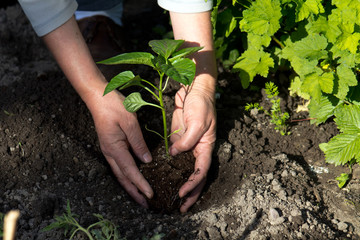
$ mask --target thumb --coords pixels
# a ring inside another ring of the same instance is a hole
[[[202,128],[195,127],[197,126],[191,125],[180,138],[176,138],[176,140],[173,144],[170,149],[170,154],[174,156],[181,152],[189,151],[191,149],[198,143],[201,137],[204,133],[203,131],[198,131]]]

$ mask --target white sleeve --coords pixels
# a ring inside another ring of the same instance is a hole
[[[18,0],[22,8],[29,20],[38,36],[43,36],[59,27],[72,17],[78,6],[77,2],[74,0]]]
[[[181,13],[193,13],[209,11],[212,9],[213,4],[213,0],[158,0],[158,5],[163,8],[169,11]]]

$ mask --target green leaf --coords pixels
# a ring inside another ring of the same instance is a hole
[[[127,87],[135,85],[139,86],[143,86],[141,84],[141,79],[139,76],[135,76],[131,71],[124,71],[112,78],[110,82],[107,85],[104,91],[104,95],[118,88],[124,89]]]
[[[328,44],[326,38],[326,37],[316,34],[311,34],[304,38],[299,41],[294,42],[288,41],[285,48],[281,52],[280,56],[290,61],[291,65],[295,71],[300,77],[304,81],[309,77],[315,80],[314,74],[320,76],[323,71],[319,72],[320,68],[317,67],[319,60],[328,58],[328,54],[326,50],[325,50]],[[321,88],[317,89],[311,89],[307,88],[307,90],[301,90],[308,93],[313,92],[317,92],[317,97],[319,96]],[[326,92],[330,92],[330,85],[328,88],[324,83],[322,86]],[[308,78],[308,83],[311,85],[319,84],[318,82],[314,83],[309,82]],[[327,75],[325,75],[323,81],[327,81],[330,82],[329,79],[326,79]],[[330,77],[330,75],[327,76]]]
[[[261,49],[262,46],[267,47],[270,45],[271,41],[271,37],[266,35],[261,35],[250,33],[249,32],[247,38],[248,46],[250,46],[253,48]]]
[[[330,22],[331,22],[335,24],[339,27],[340,27],[342,31],[345,31],[351,33],[354,31],[355,24],[357,19],[357,12],[355,8],[352,8],[346,7],[344,8],[337,8],[333,9],[331,13],[328,17]]]
[[[325,94],[327,95],[322,95],[318,101],[312,100],[308,106],[309,110],[309,114],[310,118],[316,118],[310,122],[318,124],[323,123],[329,118],[334,115],[334,112],[337,106],[341,103],[338,98],[335,97],[331,95]]]
[[[164,73],[171,78],[176,81],[185,85],[190,85],[195,77],[196,67],[195,63],[191,60],[187,58],[179,58],[175,60],[175,61],[171,63],[171,62],[166,63],[166,60],[160,55],[155,58],[153,62],[156,67],[160,72]]]
[[[339,27],[338,28],[339,22],[337,19],[331,20],[330,18],[329,20],[324,16],[319,16],[317,20],[313,21],[310,21],[306,26],[307,31],[311,34],[325,34],[329,42],[334,43],[335,43],[337,39],[341,34],[342,33]]]
[[[355,33],[346,31],[347,30],[343,30],[343,32],[339,37],[337,41],[337,44],[339,48],[343,50],[348,49],[351,53],[355,54],[357,52],[359,44],[360,37],[360,33],[356,32]]]
[[[93,229],[92,231],[91,229],[91,233],[95,238],[96,239],[105,239],[103,236],[102,231],[99,229]]]
[[[157,107],[161,109],[161,107],[157,105],[150,103],[147,102],[143,100],[140,93],[136,92],[134,92],[127,96],[124,101],[123,104],[126,110],[130,112],[135,112],[141,108],[143,106],[147,105]]]
[[[348,181],[350,178],[349,174],[345,173],[342,173],[340,176],[335,178],[338,182],[338,187],[340,188],[344,187],[344,186]]]
[[[297,22],[302,21],[302,20],[307,18],[312,14],[316,14],[323,13],[324,11],[324,9],[322,5],[322,1],[320,0],[294,0],[297,6],[296,9],[296,20]]]
[[[142,64],[154,67],[151,60],[155,57],[151,54],[146,52],[133,52],[131,53],[125,53],[112,57],[108,59],[97,62],[97,63],[102,64],[108,65],[125,64]]]
[[[306,37],[294,43],[290,42],[282,51],[282,57],[286,58],[287,59],[291,62],[294,58],[303,58],[309,60],[309,61],[314,60],[318,60],[323,59],[327,57],[327,51],[325,50],[328,45],[327,39],[324,36],[316,34],[311,34]]]
[[[232,17],[227,30],[226,29],[225,35],[226,37],[230,37],[229,36],[233,31],[236,27],[237,25],[237,21],[235,17]]]
[[[164,72],[164,70],[161,70],[165,67],[162,65],[168,65],[172,63],[167,64],[166,60],[163,56],[159,55],[157,56],[152,60],[154,67],[156,70]]]
[[[338,8],[344,8],[350,5],[353,1],[354,0],[332,0],[332,4],[336,5]]]
[[[353,71],[350,67],[345,64],[341,64],[337,67],[336,71],[338,78],[338,90],[336,94],[336,95],[339,99],[344,100],[347,95],[349,91],[349,87],[351,86],[355,86],[359,83],[358,82],[355,75]]]
[[[291,65],[296,73],[299,75],[302,80],[305,79],[305,76],[315,73],[320,74],[319,72],[319,68],[317,67],[318,63],[318,60],[312,60],[310,61],[306,59],[298,57],[294,57],[291,61]]]
[[[356,67],[354,66],[358,63],[359,63],[360,56],[359,53],[355,54],[353,54],[348,50],[343,50],[339,49],[337,45],[333,45],[330,51],[333,55],[333,59],[336,59],[338,63],[347,65],[350,68]]]
[[[328,163],[332,163],[336,165],[343,165],[349,162],[354,158],[358,160],[360,156],[360,107],[355,105],[343,105],[342,107],[338,107],[335,112],[335,121],[340,129],[341,133],[332,138],[328,143],[323,143],[319,145],[320,149],[325,153],[326,160]]]
[[[360,147],[360,137],[359,135],[340,133],[342,134],[337,135],[331,139],[328,143],[323,143],[319,145],[320,149],[325,153],[326,161],[328,163],[335,164],[335,166],[347,164],[346,163],[355,157],[358,158]]]
[[[172,62],[177,59],[180,58],[181,58],[185,57],[202,49],[204,48],[202,47],[190,47],[188,48],[184,48],[172,54],[172,58],[169,59],[170,62]]]
[[[153,40],[149,42],[149,45],[152,49],[155,52],[166,59],[168,59],[184,42],[184,40],[175,40],[167,39],[164,39],[160,40]]]
[[[220,11],[218,14],[217,23],[216,21],[217,27],[217,34],[220,36],[226,36],[227,39],[231,33],[232,33],[236,26],[237,21],[236,20],[234,17],[234,16],[233,12],[231,8],[227,8],[225,9]]]
[[[301,91],[302,91],[309,94],[313,100],[317,101],[321,98],[322,94],[321,90],[321,86],[319,82],[319,77],[318,73],[313,73],[311,74],[306,76],[301,87]]]
[[[308,100],[310,99],[310,95],[309,94],[304,92],[301,90],[301,86],[303,83],[300,78],[301,77],[296,76],[291,82],[290,84],[289,91],[290,96],[294,96],[295,94],[300,97]]]
[[[335,113],[336,118],[335,119],[335,123],[336,121],[337,125],[341,132],[345,133],[354,134],[360,133],[360,106],[352,105],[343,105],[343,107],[339,108]]]
[[[257,0],[253,2],[249,8],[243,11],[243,18],[240,22],[240,29],[243,31],[250,33],[250,32],[258,35],[262,35],[273,36],[280,28],[280,20],[282,16],[280,2],[279,0]]]
[[[331,72],[324,72],[319,78],[318,80],[320,85],[321,90],[325,93],[327,93],[329,94],[333,92],[334,84],[334,74]]]
[[[242,84],[244,88],[247,88],[250,82],[252,82],[253,78],[258,74],[264,77],[268,76],[269,68],[274,66],[274,62],[269,53],[255,49],[248,49],[239,57],[237,63],[233,66],[233,70],[239,73]]]
[[[165,64],[161,66],[162,70],[166,73],[165,74],[174,80],[185,85],[190,85],[195,77],[196,67],[195,63],[191,60],[186,58],[182,58],[177,60],[171,64]]]
[[[227,59],[233,63],[238,59],[239,55],[240,55],[238,50],[236,49],[232,49],[229,53],[229,59]]]

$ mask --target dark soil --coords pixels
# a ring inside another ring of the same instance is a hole
[[[154,196],[152,199],[148,200],[149,208],[164,213],[171,213],[178,210],[185,199],[182,199],[177,195],[180,188],[188,179],[194,171],[195,159],[192,152],[187,152],[171,157],[167,155],[164,145],[162,143],[152,151],[153,161],[148,164],[142,164],[139,169],[152,187],[154,191]]]
[[[63,213],[68,199],[74,213],[78,214],[80,223],[86,227],[95,221],[94,213],[102,215],[117,225],[122,236],[128,239],[150,238],[158,233],[163,233],[167,239],[360,239],[360,167],[355,166],[352,181],[341,191],[334,178],[347,171],[347,167],[337,167],[325,163],[324,155],[318,147],[319,143],[326,142],[338,132],[333,121],[317,126],[306,120],[290,122],[290,135],[282,136],[276,131],[266,115],[255,111],[249,112],[244,111],[245,103],[260,102],[265,108],[269,108],[269,101],[261,90],[267,80],[257,79],[253,84],[260,89],[255,91],[242,89],[237,75],[231,74],[219,67],[217,110],[218,115],[217,140],[207,184],[200,199],[187,214],[180,214],[176,211],[165,213],[144,209],[138,206],[119,185],[101,152],[91,116],[85,105],[68,82],[41,41],[34,33],[18,5],[0,11],[0,212],[7,212],[12,209],[19,209],[21,213],[17,233],[17,239],[65,239],[62,229],[43,233],[41,229],[53,222],[55,216]],[[154,2],[140,1],[128,1],[124,20],[130,43],[129,51],[148,51],[147,41],[162,37],[153,28],[165,32],[170,29],[168,17]],[[302,99],[288,97],[286,73],[268,77],[280,87],[283,109],[290,113],[292,120],[309,118],[307,112],[296,112],[297,107],[303,104]],[[140,123],[146,123],[154,129],[161,127],[157,118],[147,111],[140,111],[138,115]],[[128,66],[145,79],[154,79],[148,67]],[[170,111],[176,86],[171,86],[166,97]],[[156,144],[146,139],[151,148]],[[77,235],[74,239],[84,239],[83,235]]]

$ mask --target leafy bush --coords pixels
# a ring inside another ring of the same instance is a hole
[[[218,0],[213,12],[213,18],[217,51],[225,66],[232,66],[232,71],[238,72],[243,87],[247,88],[257,74],[266,78],[270,71],[276,72],[282,69],[290,69],[295,73],[290,76],[290,91],[305,99],[310,99],[309,112],[312,123],[321,124],[333,117],[341,133],[333,138],[327,143],[323,143],[319,146],[325,154],[327,162],[337,165],[350,165],[360,162],[360,88],[358,84],[358,76],[360,65],[359,41],[360,37],[360,5],[358,0],[333,0],[329,1],[321,0],[240,0],[226,1]],[[237,52],[239,57],[234,60]]]

